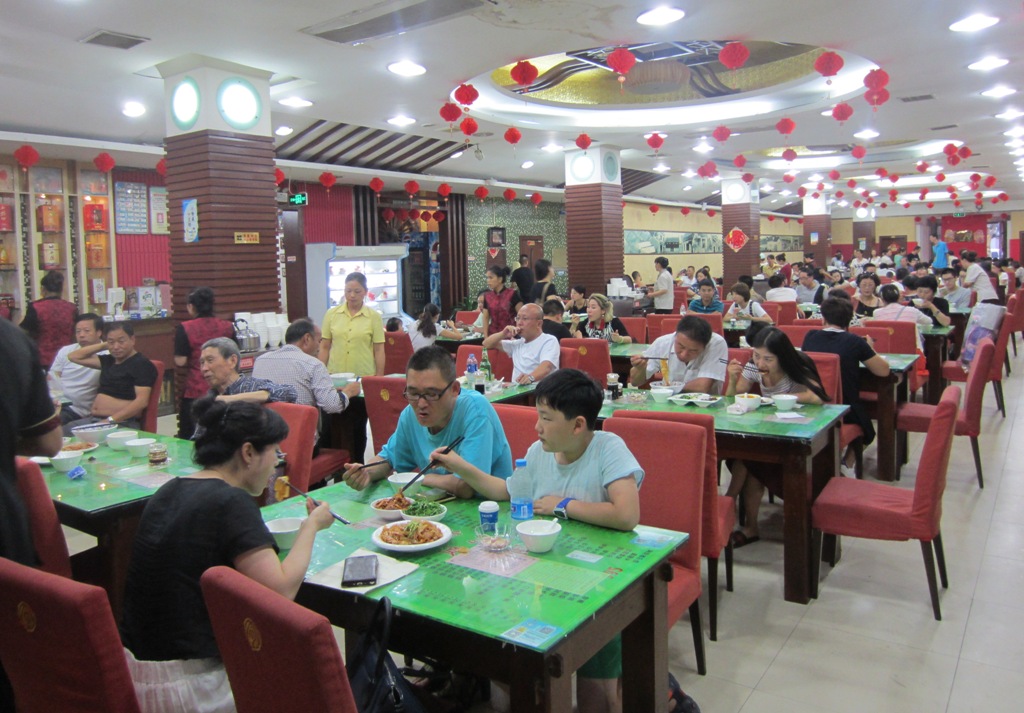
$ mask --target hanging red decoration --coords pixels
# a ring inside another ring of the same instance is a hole
[[[410,215],[408,210],[404,209],[399,209],[396,214],[397,219],[401,222],[404,222],[409,219]]]
[[[409,218],[414,221],[418,220],[421,216],[421,212],[417,209],[411,209],[409,212]]]
[[[318,179],[321,184],[327,189],[328,193],[331,187],[336,184],[337,178],[331,173],[326,171],[321,173]]]
[[[755,178],[754,174],[748,172],[743,174],[741,178],[744,182],[749,184],[753,182]]]
[[[889,181],[894,184],[897,183],[900,177],[899,175],[894,173],[889,175],[888,178]]]
[[[404,188],[407,194],[411,197],[418,193],[421,189],[417,181],[411,180],[404,183]]]
[[[803,218],[798,218],[797,221],[798,224],[802,225],[804,222]]]
[[[38,151],[30,145],[22,145],[13,154],[19,165],[26,171],[37,163],[40,158]]]
[[[840,199],[844,197],[844,191],[840,190],[836,190],[834,194],[836,198],[840,198]]]
[[[535,192],[531,195],[530,199],[534,206],[538,206],[543,200],[541,194]]]
[[[749,58],[750,54],[749,49],[741,42],[730,42],[719,51],[718,58],[719,62],[728,69],[735,70],[743,66]]]
[[[443,222],[446,218],[446,214],[442,211],[438,210],[433,212],[431,216],[434,221],[438,223]]]
[[[989,174],[984,180],[984,186],[988,188],[992,187],[996,184],[997,180],[995,176]]]
[[[863,83],[865,87],[870,90],[876,90],[884,88],[888,83],[890,78],[887,72],[879,68],[870,71],[864,76]]]
[[[931,209],[935,207],[935,203],[933,202],[929,202],[927,203],[926,204],[927,208]]]
[[[947,143],[943,148],[943,152],[948,156],[955,154],[957,151],[957,146],[952,143]]]
[[[856,180],[850,178],[847,182],[847,186],[852,189],[856,188],[857,184]]]
[[[369,181],[369,186],[375,193],[379,194],[385,186],[383,180],[378,177],[375,177]]]
[[[395,211],[389,207],[385,208],[381,211],[381,216],[385,222],[390,222],[395,216]]]
[[[776,124],[775,127],[779,133],[785,136],[789,136],[794,130],[796,125],[794,121],[788,117],[779,120]]]
[[[741,154],[736,156],[733,160],[733,164],[738,168],[742,168],[746,165],[747,161],[745,157]]]
[[[448,183],[443,183],[438,186],[437,190],[437,194],[446,202],[448,197],[452,192],[452,188]]]
[[[875,173],[880,179],[884,179],[888,175],[888,171],[885,167],[881,167],[876,169]]]
[[[451,125],[461,117],[463,112],[461,108],[455,104],[447,101],[438,112],[443,120]]]
[[[606,62],[609,67],[618,74],[618,81],[620,84],[620,92],[621,86],[625,81],[625,75],[628,74],[637,61],[635,56],[632,52],[625,48],[618,48],[607,55]]]
[[[866,148],[860,145],[855,145],[851,150],[851,156],[859,161],[862,161],[866,155]]]
[[[660,134],[654,131],[646,140],[648,146],[654,150],[656,155],[664,143],[664,137]]]
[[[515,127],[511,127],[505,131],[504,135],[504,139],[510,144],[514,146],[521,140],[522,136],[521,132]]]
[[[475,119],[471,117],[466,117],[460,122],[459,127],[461,131],[467,138],[467,143],[469,137],[476,133],[478,129],[478,125]]]
[[[841,177],[841,173],[836,169],[832,169],[828,175],[831,181],[838,181]]]
[[[807,188],[803,186],[801,186],[797,189],[797,193],[798,197],[802,198],[806,196],[807,194]]]
[[[768,214],[767,219],[770,222],[774,222],[776,218],[777,217],[773,215],[769,215]]]
[[[518,84],[525,87],[533,83],[536,79],[539,73],[538,69],[530,62],[526,60],[521,60],[513,67],[510,73],[511,78]]]
[[[690,211],[690,208],[685,206],[680,209],[681,214],[685,217],[689,215]]]
[[[575,141],[575,145],[582,150],[586,151],[590,146],[592,142],[591,138],[585,133],[581,133],[576,137]]]
[[[971,157],[973,153],[971,149],[967,146],[963,144],[957,151],[958,156],[963,159],[966,159]]]
[[[508,201],[514,201],[517,195],[516,191],[511,188],[506,188],[503,192],[503,197]]]
[[[915,223],[919,223],[923,221],[922,220],[921,216],[915,216],[914,219]]]
[[[712,133],[713,138],[718,142],[723,143],[728,140],[731,135],[731,130],[722,124],[721,126],[716,127]]]
[[[878,107],[886,103],[890,98],[890,94],[888,90],[884,88],[879,89],[869,89],[864,95],[866,101],[873,107],[873,111],[877,111]]]
[[[929,165],[926,161],[920,161],[916,166],[917,171],[921,173],[927,172]]]
[[[789,183],[793,183],[795,179],[795,176],[787,173],[783,175],[783,181],[788,184]]]
[[[475,189],[474,194],[481,202],[489,195],[489,190],[484,186],[480,186]]]
[[[961,205],[961,201],[955,199],[953,203],[955,207],[960,207]]]
[[[653,214],[657,214],[661,208],[657,205],[650,205],[649,207],[649,211]]]
[[[793,148],[788,148],[783,151],[782,156],[783,159],[788,162],[792,162],[798,158],[798,154]]]
[[[108,173],[116,166],[114,158],[108,153],[102,152],[93,159],[94,166],[102,173]]]
[[[819,199],[821,195],[819,192],[813,192],[811,198],[817,200],[815,199]]]
[[[1008,201],[1009,197],[1007,193],[1003,192],[1002,192],[998,194],[998,198],[1003,201]]]
[[[955,154],[947,156],[947,163],[952,166],[956,166],[962,161],[958,154]]]
[[[825,184],[821,182],[819,182],[816,186],[816,190],[821,191],[825,190]]]
[[[980,182],[982,177],[979,173],[972,173],[969,177],[970,182],[976,184]]]
[[[946,178],[946,175],[942,172],[938,172],[935,177],[937,182],[944,182]]]
[[[280,185],[286,178],[285,173],[279,168],[275,168],[275,185]],[[163,170],[166,171],[166,165]],[[158,166],[158,173],[159,171],[159,164]]]
[[[1008,220],[1010,217],[1011,216],[1007,213],[1002,213],[999,217],[1003,220]]]
[[[166,176],[167,170],[167,163],[166,158],[161,158],[157,163],[155,169],[157,173],[161,176]],[[281,180],[276,183],[280,184]]]
[[[479,92],[471,84],[465,83],[460,85],[455,91],[454,96],[456,102],[464,107],[467,107],[473,104],[479,96]]]
[[[842,125],[845,121],[849,120],[853,113],[853,109],[849,104],[842,102],[834,106],[832,110],[832,117]]]
[[[707,212],[708,217],[715,217],[717,214],[715,210],[710,208]]]
[[[814,63],[814,67],[816,71],[827,79],[827,84],[831,85],[832,82],[831,77],[835,76],[844,66],[844,60],[838,53],[831,51],[826,51],[819,56]]]

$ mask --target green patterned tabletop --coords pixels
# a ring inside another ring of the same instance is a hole
[[[537,384],[528,384],[524,385],[516,384],[503,384],[504,388],[497,390],[485,392],[485,397],[492,403],[499,403],[510,400],[514,400],[517,398],[530,393],[535,390]]]
[[[154,438],[168,447],[169,463],[161,467],[149,467],[147,457],[133,458],[125,451],[116,451],[104,444],[93,451],[84,454],[81,464],[87,470],[85,475],[73,481],[50,465],[41,466],[52,499],[84,512],[92,513],[110,507],[148,498],[169,478],[188,474],[201,470],[192,461],[193,445],[190,441],[140,432],[140,438]]]
[[[359,493],[340,483],[314,492],[317,498],[328,502],[337,513],[353,522],[351,526],[336,524],[317,534],[307,578],[325,586],[340,587],[341,561],[360,548],[420,565],[411,574],[366,592],[374,600],[387,595],[398,608],[489,637],[502,638],[537,651],[547,651],[689,538],[683,533],[642,526],[628,533],[571,521],[561,522],[562,530],[552,552],[531,555],[517,540],[505,553],[488,553],[475,546],[475,528],[479,523],[477,500],[457,500],[446,503],[448,513],[443,522],[454,532],[451,541],[437,549],[407,554],[383,551],[372,542],[371,533],[383,523],[369,507],[370,501],[393,494],[385,481]],[[297,497],[263,509],[264,520],[305,515],[305,504]],[[500,522],[510,522],[508,502],[500,503]]]
[[[610,344],[609,347],[611,358],[628,358],[637,355],[642,355],[649,346],[649,344],[635,343],[623,344]]]
[[[940,326],[934,325],[927,327],[921,327],[919,330],[922,335],[929,336],[949,336],[955,329],[951,326]]]
[[[450,337],[437,336],[436,341],[453,343],[457,342],[462,343],[476,342],[478,341],[482,342],[484,336],[475,332],[464,333],[460,339],[448,338]]]
[[[892,371],[905,373],[915,366],[919,357],[917,354],[891,354],[887,353],[881,355],[888,363]]]
[[[951,315],[970,315],[972,308],[968,307],[959,307],[951,305],[949,311]]]
[[[723,327],[725,331],[745,332],[751,323],[751,320],[737,319],[730,319],[723,322]]]

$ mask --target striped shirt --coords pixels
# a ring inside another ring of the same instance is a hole
[[[339,413],[348,406],[347,398],[335,388],[324,364],[318,359],[303,352],[296,345],[287,345],[279,349],[264,354],[256,358],[253,369],[253,377],[269,380],[277,384],[293,387],[297,393],[295,403],[317,407],[328,413]]]

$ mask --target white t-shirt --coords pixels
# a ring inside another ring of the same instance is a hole
[[[792,302],[796,303],[799,299],[795,289],[788,287],[779,287],[770,289],[765,293],[765,301],[774,302]]]
[[[437,335],[431,336],[425,336],[414,327],[408,332],[412,346],[414,352],[420,348],[433,345],[436,341]]]
[[[671,273],[667,270],[663,270],[657,274],[654,287],[655,291],[666,290],[666,293],[653,297],[654,309],[666,309],[671,310],[674,303],[674,284]]]
[[[700,356],[688,363],[680,361],[674,351],[675,335],[674,331],[656,339],[643,354],[648,358],[646,370],[648,379],[661,369],[661,360],[667,360],[669,367],[668,381],[685,384],[699,378],[709,378],[715,381],[709,393],[718,394],[726,378],[726,370],[728,362],[728,347],[724,337],[713,333],[710,341]]]
[[[862,258],[856,259],[851,260],[850,266],[851,270],[851,276],[854,276],[864,271],[864,267],[868,264],[868,260]]]
[[[753,301],[750,301],[745,308],[740,308],[736,302],[733,303],[730,308],[728,314],[731,315],[742,315],[760,318],[767,316],[767,312],[757,303]]]
[[[80,348],[76,342],[61,348],[54,358],[49,374],[59,380],[60,387],[65,397],[70,400],[72,410],[84,417],[90,415],[93,402],[98,392],[101,370],[78,365],[68,360],[68,354]],[[105,355],[110,353],[103,349],[99,354]]]
[[[528,343],[523,339],[502,340],[500,344],[503,351],[511,356],[513,361],[513,382],[518,381],[519,377],[531,373],[545,361],[552,363],[556,369],[559,367],[560,355],[559,341],[554,336],[544,333]]]
[[[977,293],[977,301],[981,302],[988,299],[998,299],[998,296],[990,281],[989,276],[981,266],[977,263],[973,263],[967,268],[964,280],[965,283],[971,283],[970,289]]]

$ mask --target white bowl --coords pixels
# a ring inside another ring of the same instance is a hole
[[[651,395],[655,402],[660,403],[666,403],[669,397],[673,395],[673,389],[666,387],[655,387],[650,389]]]
[[[753,411],[760,407],[761,403],[761,397],[756,394],[737,394],[735,397],[735,402],[743,407],[747,411]]]
[[[380,517],[385,520],[391,521],[404,520],[403,511],[399,509],[385,509],[376,507],[375,505],[379,500],[387,498],[382,498],[371,502],[371,509]]]
[[[156,443],[156,439],[150,438],[137,438],[127,441],[125,444],[128,451],[133,458],[148,457],[149,447]]]
[[[406,472],[404,473],[395,473],[389,476],[388,480],[394,492],[398,493],[401,488],[416,476],[416,472]],[[405,497],[410,497],[416,494],[421,488],[424,480],[421,478],[409,488],[404,491]]]
[[[788,411],[793,409],[797,403],[798,397],[792,394],[782,394],[773,396],[774,406],[780,411]]]
[[[410,513],[406,510],[401,511],[402,517],[407,520],[412,521],[429,521],[438,522],[444,519],[447,513],[447,509],[445,505],[441,504],[437,504],[441,509],[439,513],[435,515],[415,515]]]
[[[115,431],[108,434],[106,438],[107,445],[113,450],[122,451],[126,450],[126,445],[127,441],[138,439],[138,432],[133,430],[126,430],[124,431]]]
[[[269,521],[265,523],[268,529],[273,536],[278,547],[282,550],[290,549],[293,545],[304,519],[302,518],[291,517],[289,518],[281,518]]]
[[[98,444],[104,441],[107,436],[118,428],[117,424],[111,423],[101,423],[80,426],[72,429],[72,434],[80,440],[86,442],[93,444]]]
[[[336,389],[343,387],[356,378],[354,373],[345,372],[347,373],[336,373],[330,375],[333,385]]]
[[[50,458],[50,463],[58,471],[66,473],[78,466],[83,456],[82,451],[62,451]]]
[[[530,520],[518,523],[516,529],[519,536],[529,551],[535,553],[544,553],[552,549],[561,530],[561,524],[550,520]]]

